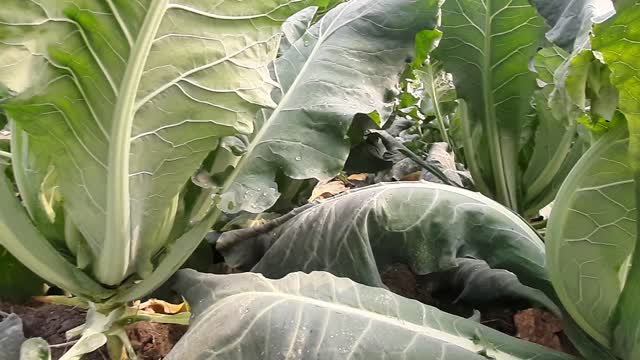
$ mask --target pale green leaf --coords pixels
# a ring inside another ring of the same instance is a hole
[[[280,99],[278,106],[268,115],[264,124],[254,136],[245,156],[237,166],[235,172],[228,178],[220,198],[219,208],[226,212],[260,212],[272,206],[279,196],[275,179],[278,170],[293,179],[315,178],[325,180],[335,176],[342,169],[350,148],[347,133],[355,115],[377,112],[383,121],[390,112],[390,96],[407,62],[412,58],[415,34],[426,29],[434,29],[437,23],[438,0],[385,0],[379,1],[351,0],[334,8],[304,34],[275,64],[275,70],[282,94],[275,97]]]
[[[546,241],[549,273],[555,289],[562,303],[573,319],[591,336],[602,344],[610,345],[612,338],[611,321],[629,269],[628,262],[635,243],[637,210],[634,195],[634,181],[628,159],[628,140],[622,127],[601,138],[582,158],[573,169],[560,189],[548,223]]]
[[[262,273],[269,278],[278,278],[294,271],[327,271],[370,286],[383,286],[379,271],[396,263],[406,264],[418,275],[452,269],[458,265],[458,258],[468,257],[485,260],[492,268],[508,270],[516,274],[523,284],[550,291],[545,269],[544,245],[534,230],[518,216],[494,201],[474,192],[434,183],[387,183],[386,184],[362,188],[298,210],[279,221],[282,225],[268,224],[257,235],[255,229],[228,232],[223,234],[216,245],[230,265]]]
[[[443,103],[448,102],[455,102],[456,96],[455,88],[449,75],[444,72],[441,65],[437,62],[430,60],[419,70],[414,71],[417,78],[421,80],[425,88],[421,106],[421,111],[426,114],[428,108],[433,109],[442,139],[453,149],[453,145],[448,135],[447,125],[449,122],[448,114],[443,111]]]
[[[311,23],[318,10],[318,7],[309,7],[302,10],[288,18],[282,25],[282,29],[283,35],[280,46],[280,51],[285,52],[289,50],[293,44],[299,40],[304,35],[311,25]]]
[[[370,359],[382,357],[433,360],[529,359],[538,358],[549,360],[574,359],[569,355],[555,352],[546,348],[508,336],[469,320],[445,313],[416,301],[403,298],[384,289],[365,286],[347,279],[320,272],[291,274],[280,280],[269,280],[257,274],[248,273],[223,276],[200,274],[189,269],[178,272],[177,289],[194,307],[194,321],[189,330],[168,356],[167,360],[212,359],[232,359],[241,354],[243,359],[310,359],[323,358],[334,359],[359,358]]]
[[[629,151],[628,163],[633,175],[629,182],[635,181],[635,187],[628,189],[627,199],[635,199],[634,209],[640,201],[640,79],[637,72],[640,65],[640,1],[620,1],[617,15],[606,22],[595,27],[592,41],[594,50],[600,52],[611,73],[610,81],[619,90],[619,111],[623,114],[627,121],[629,133]],[[640,250],[638,246],[640,233],[640,220],[637,213],[630,214],[629,218],[636,222],[630,234],[632,243],[628,249],[632,255],[625,264],[631,267],[629,274],[617,306],[614,322],[611,324],[614,328],[613,348],[617,355],[626,359],[634,359],[640,357],[640,307],[638,307],[638,299],[640,295]],[[610,262],[609,266],[618,264]],[[630,195],[635,192],[635,197]]]
[[[16,123],[12,121],[11,128],[12,166],[15,180],[22,202],[38,230],[50,241],[60,248],[64,248],[64,212],[60,199],[60,187],[57,183],[57,175],[52,163],[52,154],[45,144],[41,144],[34,140]]]
[[[264,106],[274,106],[270,96],[273,85],[267,65],[276,55],[280,38],[280,25],[291,14],[309,4],[306,0],[257,0],[247,1],[161,0],[115,1],[78,0],[64,2],[7,0],[0,9],[0,81],[18,95],[3,105],[9,117],[17,123],[39,144],[47,147],[58,173],[60,189],[66,209],[85,239],[95,259],[92,270],[99,281],[114,286],[135,272],[144,277],[152,270],[151,258],[165,246],[174,214],[173,205],[184,184],[222,137],[251,131],[255,113]]]

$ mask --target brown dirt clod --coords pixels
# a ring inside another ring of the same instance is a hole
[[[565,351],[560,340],[560,334],[563,329],[561,320],[550,313],[539,309],[532,308],[521,311],[514,315],[514,321],[517,331],[517,337],[535,343],[560,351]]]
[[[177,341],[183,336],[188,327],[180,325],[142,322],[139,322],[131,325],[126,328],[127,334],[133,347],[136,351],[140,360],[159,360],[165,357],[171,350]]]

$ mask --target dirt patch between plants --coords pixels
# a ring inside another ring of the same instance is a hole
[[[0,311],[17,314],[22,319],[25,338],[42,337],[51,345],[63,344],[67,342],[65,332],[84,323],[86,315],[85,310],[64,306],[33,302],[22,305],[17,305],[5,302],[0,302]],[[126,327],[127,333],[140,360],[159,360],[165,357],[186,331],[188,327],[180,325],[140,322]],[[89,360],[100,360],[109,359],[106,349],[104,348],[82,358]],[[71,345],[52,348],[52,360],[58,360]]]
[[[530,308],[528,304],[520,302],[512,302],[506,301],[475,309],[480,311],[480,323],[506,334],[560,351],[574,355],[578,354],[562,331],[562,322],[552,314],[543,310]],[[381,274],[382,281],[391,291],[402,296],[416,300],[444,311],[464,317],[471,317],[474,313],[474,308],[463,302],[456,302],[457,294],[442,289],[438,287],[439,279],[438,274],[422,276],[414,274],[406,264],[396,264],[386,268]]]
[[[164,358],[187,330],[187,326],[168,324],[141,322],[135,324],[128,326],[126,330],[132,345],[140,359],[149,360],[158,360]]]

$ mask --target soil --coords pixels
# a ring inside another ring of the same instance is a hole
[[[563,332],[561,320],[545,310],[531,308],[529,304],[515,301],[505,301],[482,307],[475,307],[480,313],[480,323],[504,333],[563,352],[575,355],[579,355]],[[385,269],[381,274],[383,283],[393,292],[408,298],[414,299],[453,314],[468,318],[474,315],[474,307],[461,301],[456,301],[458,294],[449,289],[441,289],[438,274],[423,276],[414,274],[406,264],[396,264]]]
[[[23,322],[23,330],[26,337],[42,337],[51,345],[66,343],[65,332],[84,323],[87,312],[80,309],[63,306],[33,302],[23,305],[16,305],[8,303],[0,302],[0,311],[8,313],[14,313],[20,316]],[[132,345],[140,360],[158,360],[164,358],[186,331],[187,327],[180,325],[139,322],[126,327]],[[102,348],[91,354],[87,355],[82,359],[93,360],[100,360],[109,359],[106,349]],[[52,347],[52,360],[58,360],[70,346]]]
[[[145,322],[138,322],[127,327],[127,333],[133,347],[138,355],[139,359],[150,360],[158,360],[164,358],[187,330],[186,326],[171,324],[165,324]]]

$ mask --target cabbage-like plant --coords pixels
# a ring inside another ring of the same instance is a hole
[[[640,45],[640,1],[622,1],[615,4],[618,15],[594,27],[591,43],[594,49],[584,49],[571,58],[566,73],[568,98],[578,105],[587,104],[594,115],[587,124],[599,133],[606,131],[578,163],[561,188],[549,222],[547,244],[550,276],[560,299],[569,313],[590,336],[621,359],[637,359],[640,355],[640,350],[638,297],[640,293],[640,253],[637,248],[640,221],[637,209],[640,179],[640,130],[640,82],[638,76]],[[599,114],[618,112],[611,122]]]
[[[432,56],[441,63],[445,71],[451,73],[460,102],[459,112],[465,159],[477,190],[525,216],[535,216],[540,209],[552,201],[558,189],[577,157],[570,151],[575,144],[577,115],[550,105],[549,97],[555,86],[552,74],[555,69],[575,46],[584,42],[596,13],[593,0],[491,1],[462,0],[443,3],[442,39]],[[553,42],[564,49],[550,47]]]
[[[297,0],[208,1],[192,0],[101,1],[79,0],[65,2],[9,0],[0,7],[0,83],[12,96],[1,104],[12,125],[12,166],[21,201],[17,198],[7,176],[0,176],[0,244],[43,279],[77,296],[81,304],[92,307],[86,324],[69,335],[84,334],[68,356],[77,356],[99,347],[109,339],[127,344],[119,325],[133,317],[121,305],[144,296],[162,284],[181,266],[224,212],[262,212],[274,204],[279,195],[275,178],[279,171],[294,179],[325,178],[337,175],[349,152],[346,134],[356,113],[389,113],[388,98],[413,50],[415,34],[436,28],[439,6],[436,0],[407,1],[351,1],[327,13],[309,32],[300,31],[294,22],[284,27],[289,49],[274,66],[275,81],[269,68],[280,47],[281,24],[299,9],[327,1]],[[183,195],[192,175],[204,164],[198,176],[207,178],[195,198]],[[309,23],[315,9],[300,17]]]

